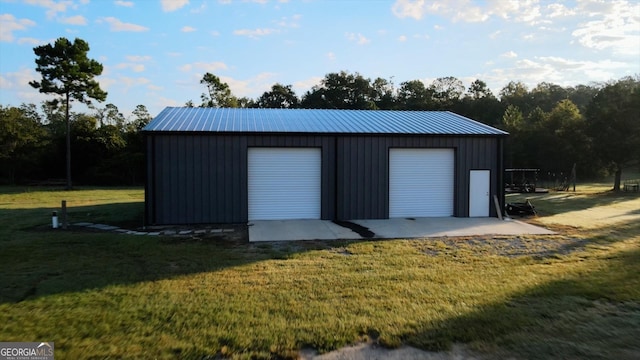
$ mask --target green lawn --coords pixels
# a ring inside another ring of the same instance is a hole
[[[71,192],[0,187],[0,341],[55,341],[56,359],[116,358],[201,359],[220,357],[245,358],[295,358],[299,349],[309,347],[325,352],[362,340],[374,340],[389,348],[405,344],[431,350],[448,349],[453,343],[465,343],[473,352],[497,358],[639,358],[640,352],[640,221],[622,221],[606,227],[551,236],[518,237],[518,251],[504,250],[517,239],[498,238],[272,243],[253,244],[206,239],[182,239],[47,229],[52,211],[66,198],[72,221],[102,222],[133,226],[142,222],[142,189],[82,189]],[[594,193],[584,195],[602,207],[620,200],[615,196],[608,197]],[[557,214],[556,202],[536,202],[541,214]],[[572,211],[589,205],[569,200],[562,203],[562,211]],[[526,253],[529,246],[548,246],[549,251]]]

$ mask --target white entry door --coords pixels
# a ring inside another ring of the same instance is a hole
[[[489,217],[490,201],[490,170],[470,170],[469,197],[469,217]]]

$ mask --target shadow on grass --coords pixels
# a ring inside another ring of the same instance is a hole
[[[617,359],[636,359],[640,357],[640,344],[637,340],[640,336],[640,248],[634,248],[606,258],[606,266],[573,277],[557,280],[515,295],[505,302],[480,308],[470,313],[435,323],[426,324],[405,336],[403,342],[427,350],[437,351],[451,348],[454,343],[467,343],[481,351],[485,350],[495,355],[497,351],[500,357],[536,359],[562,358]]]
[[[563,212],[584,210],[595,207],[610,205],[626,201],[640,199],[640,193],[618,192],[606,191],[600,193],[584,195],[584,194],[569,192],[558,192],[550,194],[539,195],[535,194],[519,194],[507,197],[506,202],[522,202],[529,198],[538,212],[544,215],[551,215]],[[548,202],[552,206],[546,206]]]
[[[114,232],[93,231],[84,227],[70,226],[69,230],[51,229],[51,208],[29,209],[0,209],[0,303],[13,303],[55,294],[82,291],[110,286],[166,279],[195,273],[208,272],[270,259],[285,259],[298,252],[344,246],[344,241],[325,242],[321,241],[308,241],[252,244],[248,242],[246,225],[234,225],[236,232],[183,237],[126,235]],[[143,202],[68,207],[69,223],[85,222],[100,223],[117,226],[127,229],[139,228],[142,224]]]

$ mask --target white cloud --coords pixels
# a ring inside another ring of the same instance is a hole
[[[116,0],[114,3],[118,6],[127,7],[133,7],[134,5],[135,4],[131,1]]]
[[[194,70],[213,73],[219,70],[225,70],[229,67],[225,63],[221,62],[212,62],[208,63],[202,62],[194,62],[196,63],[186,64],[178,68],[181,71],[188,72]]]
[[[41,93],[29,85],[29,82],[35,80],[40,81],[42,76],[33,69],[24,68],[14,72],[5,72],[0,77],[0,89],[7,90],[16,96],[19,102],[32,103],[39,103],[45,100],[51,100],[53,96]]]
[[[42,45],[46,43],[45,41],[39,39],[28,37],[21,37],[23,38],[19,38],[17,42],[19,44],[27,44],[36,46],[37,45]]]
[[[321,81],[325,78],[323,77],[318,76],[314,76],[303,80],[297,81],[292,84],[292,88],[296,93],[298,96],[302,96],[306,91],[310,90],[313,86],[320,85]]]
[[[546,9],[547,9],[549,13],[548,12],[547,17],[551,18],[562,17],[572,16],[576,14],[576,12],[574,9],[570,9],[563,5],[564,4],[552,3],[554,4],[549,4]]]
[[[242,36],[247,36],[247,37],[256,39],[262,36],[266,36],[274,33],[278,33],[279,31],[275,29],[267,28],[258,28],[253,30],[249,29],[242,29],[236,30],[233,32],[235,35]]]
[[[28,19],[19,19],[15,18],[12,14],[0,14],[0,41],[5,42],[14,42],[14,31],[22,31],[27,30],[28,27],[34,26],[37,24],[33,21]]]
[[[128,61],[135,62],[144,62],[149,61],[151,60],[151,56],[146,55],[142,56],[138,55],[128,55],[125,57]]]
[[[501,31],[499,30],[494,32],[490,34],[489,33],[489,38],[494,39],[496,39],[501,33]]]
[[[422,18],[425,12],[424,9],[425,1],[423,0],[414,1],[410,0],[397,0],[392,7],[392,11],[394,15],[400,18],[410,17],[419,20]]]
[[[216,37],[220,36],[220,32],[216,31],[212,31],[211,30],[210,35]]]
[[[120,63],[115,66],[116,69],[128,69],[134,72],[142,72],[146,69],[145,68],[144,64],[136,63]]]
[[[101,89],[107,91],[110,89],[111,85],[117,84],[119,82],[115,79],[107,76],[101,76],[101,77],[97,79]],[[106,73],[106,68],[108,67],[105,67],[105,72],[104,70],[103,74]]]
[[[207,8],[207,4],[206,2],[202,2],[202,4],[197,8],[192,8],[190,11],[190,13],[195,13],[193,14],[201,13],[205,12]]]
[[[407,36],[403,35],[401,35],[398,37],[398,41],[403,42],[407,41]]]
[[[228,84],[233,94],[238,97],[258,97],[264,92],[270,89],[274,82],[275,73],[268,72],[264,72],[256,75],[257,76],[242,80],[226,76],[220,76],[221,81]]]
[[[593,20],[579,24],[572,34],[582,46],[598,50],[611,50],[617,54],[640,56],[640,3],[637,2],[631,3],[624,1],[612,1],[605,4],[595,4],[592,2],[583,2],[580,10],[588,14]],[[594,13],[594,6],[600,13]]]
[[[124,91],[126,92],[130,88],[136,86],[140,86],[148,84],[152,82],[148,79],[143,77],[136,77],[138,78],[131,77],[127,77],[123,76],[118,78],[118,83],[122,85],[124,85]]]
[[[87,21],[85,17],[81,15],[77,15],[77,16],[62,18],[59,21],[62,23],[72,25],[87,25]]]
[[[161,0],[161,4],[163,12],[172,12],[177,10],[189,4],[189,0]]]
[[[196,31],[196,29],[190,26],[185,26],[180,30],[183,32],[192,32]]]
[[[0,89],[7,89],[11,87],[12,85],[12,83],[6,78],[1,75],[0,76]]]
[[[331,61],[334,61],[336,58],[335,54],[332,52],[330,52],[326,54],[327,58]]]
[[[351,33],[347,32],[346,34],[345,32],[345,36],[348,40],[353,41],[360,45],[364,45],[367,44],[371,42],[371,40],[367,38],[363,35],[360,33]]]
[[[436,24],[433,28],[436,30],[443,30],[444,28],[445,27]]]
[[[104,21],[110,25],[110,31],[117,32],[124,32],[122,31],[131,32],[140,32],[147,31],[150,29],[140,25],[129,23],[125,23],[114,17],[106,17],[97,21],[100,22]]]
[[[161,108],[170,107],[176,107],[184,105],[185,102],[179,102],[173,99],[166,98],[161,96],[162,97],[158,97],[156,104],[157,107],[163,109]]]
[[[34,5],[46,8],[47,10],[46,14],[49,19],[53,18],[59,13],[67,12],[66,11],[69,6],[74,6],[73,1],[67,0],[58,1],[50,0],[25,0],[25,4],[26,3],[30,5]]]
[[[511,51],[509,51],[502,54],[501,53],[501,57],[510,58],[516,58],[518,56],[515,52]]]
[[[276,23],[278,26],[288,28],[298,28],[299,26],[299,21],[302,17],[302,15],[298,14],[297,14],[290,17],[283,17],[278,21]]]
[[[500,17],[504,19],[511,19],[520,22],[535,23],[541,16],[538,0],[491,0],[484,2],[476,2],[468,0],[436,0],[432,1],[416,0],[397,0],[392,7],[392,11],[395,16],[401,18],[413,18],[417,20],[421,19],[427,14],[439,15],[448,18],[453,21],[472,22],[483,22],[494,16]]]
[[[477,78],[486,79],[487,83],[491,83],[492,90],[497,86],[503,86],[512,80],[516,79],[523,82],[529,87],[533,87],[541,82],[549,82],[557,84],[561,86],[568,86],[583,83],[585,78],[591,81],[607,81],[616,77],[616,70],[623,69],[629,67],[629,63],[607,60],[595,61],[575,60],[558,57],[535,57],[532,59],[524,59],[516,61],[513,67],[492,69],[489,73],[483,74],[479,74]]]
[[[164,87],[151,84],[149,84],[148,86],[147,84],[147,89],[148,89],[152,91],[160,91],[164,89]]]

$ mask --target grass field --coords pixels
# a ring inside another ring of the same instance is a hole
[[[510,238],[496,237],[453,239],[271,243],[253,244],[215,240],[123,235],[111,233],[48,230],[51,212],[66,198],[71,221],[103,222],[135,227],[142,223],[142,189],[82,189],[71,192],[0,187],[0,341],[55,341],[56,359],[122,359],[295,358],[302,347],[325,352],[360,341],[375,341],[387,347],[410,345],[429,350],[444,350],[461,342],[477,355],[495,358],[547,359],[552,358],[633,359],[640,357],[640,227],[640,222],[622,217],[597,227],[584,226],[590,219],[580,219],[581,223],[549,223],[560,235]],[[558,200],[552,197],[532,200],[542,216],[532,221],[544,224],[545,219],[563,213],[599,208],[600,213],[627,201],[632,216],[640,210],[639,194],[604,194],[597,188]],[[518,251],[510,250],[517,239]]]

